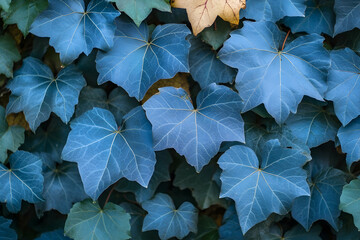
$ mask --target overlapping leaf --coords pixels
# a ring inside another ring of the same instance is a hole
[[[7,107],[7,113],[18,112],[23,111],[31,129],[35,132],[39,125],[50,117],[51,112],[53,112],[60,117],[63,122],[68,123],[74,112],[75,105],[77,104],[79,95],[81,90],[86,84],[85,80],[75,66],[71,65],[61,70],[56,78],[54,78],[53,74],[48,66],[43,64],[40,60],[30,57],[23,60],[23,66],[16,73],[14,78],[6,85],[11,91],[10,101]]]
[[[315,240],[319,240],[323,239],[319,236],[321,231],[322,230],[320,226],[317,226],[308,231],[306,231],[299,225],[297,225],[284,233],[283,228],[282,230],[279,226],[273,225],[270,229],[270,231],[262,235],[262,239],[265,240],[299,240],[308,239]]]
[[[342,50],[332,51],[330,55],[331,57],[331,68],[329,69],[328,84],[328,89],[326,95],[326,99],[333,101],[334,103],[335,112],[338,118],[344,126],[346,125],[353,119],[360,115],[360,98],[359,94],[357,94],[360,90],[360,57],[354,52],[347,48]]]
[[[144,23],[138,27],[130,20],[126,18],[121,18],[116,21],[117,29],[115,33],[114,46],[111,50],[105,53],[99,51],[96,61],[97,65],[97,69],[100,74],[98,81],[99,85],[110,80],[125,89],[131,96],[141,100],[150,86],[160,79],[168,79],[173,77],[177,72],[189,72],[188,61],[188,53],[190,45],[185,38],[190,32],[188,28],[182,24],[169,24],[157,26],[154,31],[150,34],[148,26]]]
[[[60,229],[49,232],[44,233],[39,237],[35,239],[37,240],[69,240],[71,239],[65,236],[64,237],[64,233],[63,229]]]
[[[25,136],[24,135],[25,128],[18,126],[8,126],[5,115],[5,110],[4,108],[0,106],[0,163],[4,163],[6,161],[7,157],[7,152],[8,150],[13,152],[17,151],[20,146],[24,141]]]
[[[153,150],[153,145],[151,131],[151,126],[146,118],[142,107],[137,107],[124,116],[122,124],[118,126],[113,115],[108,110],[95,108],[83,114],[71,122],[71,130],[66,144],[62,153],[62,158],[65,160],[78,163],[80,175],[84,185],[85,191],[91,198],[97,199],[104,190],[122,177],[124,177],[131,181],[136,181],[141,185],[145,187],[147,186],[153,173],[155,164],[155,154]]]
[[[354,221],[355,226],[359,229],[360,229],[360,207],[359,209],[360,203],[360,180],[358,179],[354,179],[356,180],[353,180],[348,184],[344,186],[341,196],[340,200],[340,204],[339,208],[343,211],[349,213],[353,215]]]
[[[185,156],[189,164],[195,167],[198,172],[202,169],[219,150],[221,142],[226,141],[237,141],[244,142],[244,136],[243,121],[240,115],[241,105],[241,100],[237,93],[224,86],[219,86],[215,84],[211,84],[200,92],[197,97],[196,104],[197,108],[195,109],[186,91],[180,88],[165,87],[160,89],[160,94],[155,95],[151,98],[143,105],[147,115],[153,127],[154,150],[162,150],[168,148],[173,148],[180,154]]]
[[[11,0],[0,0],[0,6],[4,11],[8,11],[8,10],[10,6]]]
[[[326,84],[327,70],[330,64],[329,54],[323,47],[323,39],[320,35],[314,34],[299,37],[288,44],[282,51],[282,46],[285,40],[285,33],[281,32],[275,24],[270,22],[245,22],[243,28],[232,32],[231,38],[224,43],[224,47],[220,50],[219,55],[220,59],[226,64],[239,70],[236,79],[236,86],[244,102],[243,112],[247,111],[263,103],[266,109],[275,119],[279,123],[283,123],[291,112],[295,113],[298,105],[305,94],[318,100],[323,100],[323,96],[327,88]]]
[[[117,205],[112,203],[107,203],[103,209],[97,203],[90,200],[86,200],[75,204],[72,208],[67,218],[65,225],[65,235],[75,240],[87,240],[91,239],[96,240],[101,240],[105,239],[112,240],[122,240],[129,239],[130,223],[129,224],[130,215],[125,212],[124,209]]]
[[[219,229],[220,240],[242,240],[244,239],[243,234],[240,227],[239,220],[237,215],[236,210],[234,205],[230,205],[227,209],[223,217],[222,224]]]
[[[257,21],[270,21],[275,22],[281,19],[286,16],[298,16],[303,17],[306,8],[305,1],[307,0],[280,0],[282,1],[274,0],[246,0],[246,8],[240,12],[240,17],[244,17],[248,19],[253,19]]]
[[[191,232],[197,232],[197,226],[198,216],[197,210],[192,204],[188,202],[184,202],[178,209],[176,209],[172,200],[168,195],[159,193],[151,200],[147,201],[142,204],[142,206],[148,213],[144,220],[143,227],[143,231],[154,230],[158,230],[161,239],[168,239],[172,237],[176,237],[182,239]]]
[[[30,32],[37,36],[50,38],[50,45],[54,47],[56,51],[60,53],[61,62],[68,64],[75,60],[83,51],[87,56],[91,52],[93,48],[98,48],[104,50],[109,50],[113,45],[113,40],[115,28],[114,19],[121,14],[109,3],[104,0],[93,0],[85,7],[84,0],[49,0],[49,7],[37,17],[31,27]]]
[[[286,214],[289,210],[294,199],[301,196],[310,196],[309,187],[306,181],[306,172],[301,168],[307,162],[307,157],[300,151],[292,149],[282,148],[278,140],[269,140],[263,147],[260,162],[252,149],[245,146],[233,146],[221,156],[218,163],[223,171],[221,175],[222,186],[221,189],[221,197],[229,197],[234,199],[242,231],[245,233],[256,224],[266,219],[271,213]]]
[[[3,218],[5,217],[0,216],[0,236],[5,240],[14,240],[18,239],[17,236],[17,235],[14,229],[10,228],[10,225],[12,221],[9,219]]]
[[[9,160],[10,168],[8,168],[4,165],[0,163],[0,186],[2,186],[0,190],[0,201],[6,203],[6,206],[10,212],[17,213],[21,208],[21,201],[23,200],[27,201],[31,203],[35,203],[43,201],[41,196],[43,188],[44,179],[42,175],[42,164],[41,159],[34,155],[30,153],[22,151],[17,151],[10,156]]]
[[[13,63],[18,61],[22,58],[16,46],[15,42],[11,36],[7,34],[0,36],[0,74],[3,74],[8,77],[12,77],[13,75]]]
[[[335,0],[334,11],[335,9],[336,17],[336,22],[334,32],[335,35],[344,32],[351,30],[356,27],[356,28],[360,28],[360,18],[358,17],[360,14],[360,2],[357,0]]]

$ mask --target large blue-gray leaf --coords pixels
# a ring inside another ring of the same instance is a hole
[[[98,80],[99,85],[110,80],[125,89],[131,96],[141,100],[144,96],[147,90],[157,81],[161,79],[168,79],[174,77],[177,72],[189,72],[188,59],[190,44],[185,38],[191,32],[184,24],[174,24],[158,25],[151,34],[147,25],[143,23],[138,27],[130,20],[126,18],[121,18],[116,21],[117,29],[115,33],[114,46],[111,50],[105,53],[99,51],[96,61],[97,65],[97,69],[100,74]]]
[[[75,163],[64,162],[58,165],[54,162],[52,165],[48,166],[43,170],[44,180],[44,189],[42,195],[45,201],[38,204],[36,204],[36,209],[41,212],[49,211],[53,209],[57,210],[63,214],[68,214],[74,202],[75,203],[84,200],[87,196],[84,191],[84,189],[79,173],[77,166]]]
[[[247,0],[245,9],[240,11],[240,18],[244,17],[248,19],[253,19],[257,21],[270,21],[275,22],[281,19],[286,16],[298,16],[303,17],[306,8],[305,1],[306,0],[252,0]]]
[[[305,94],[318,100],[323,100],[323,96],[327,88],[326,82],[327,70],[330,65],[329,55],[327,51],[323,46],[323,42],[324,38],[317,34],[314,34],[302,36],[285,45],[284,49],[282,50],[285,35],[273,22],[245,22],[243,28],[232,32],[231,37],[224,43],[224,47],[220,50],[219,55],[220,59],[226,64],[239,70],[236,79],[236,86],[242,99],[244,100],[243,112],[247,111],[263,103],[269,114],[274,117],[277,123],[283,123],[291,112],[295,113],[298,105]]]
[[[29,57],[23,60],[23,65],[19,70],[15,72],[15,77],[6,85],[11,91],[10,101],[7,107],[7,113],[18,112],[23,111],[31,129],[35,132],[39,125],[50,117],[51,112],[53,112],[60,117],[63,122],[68,123],[74,112],[75,105],[78,103],[78,97],[81,90],[86,84],[86,82],[81,73],[77,70],[75,66],[71,65],[61,70],[56,78],[55,78],[49,67],[36,58]]]
[[[98,48],[104,50],[109,50],[114,44],[113,40],[115,29],[114,19],[121,14],[112,5],[104,0],[93,0],[85,7],[84,0],[49,0],[48,8],[37,17],[30,28],[30,32],[37,36],[50,38],[50,45],[54,47],[56,51],[60,53],[60,58],[63,63],[68,64],[75,60],[83,51],[86,55],[90,54],[93,48]]]
[[[241,100],[238,94],[224,86],[219,86],[213,83],[204,89],[198,94],[196,102],[197,109],[195,109],[186,91],[180,88],[167,87],[159,89],[160,93],[153,96],[143,105],[148,118],[153,126],[154,150],[162,150],[168,148],[173,148],[181,155],[185,155],[189,164],[195,167],[198,173],[219,150],[221,142],[226,141],[237,141],[244,142],[244,134],[243,121],[240,114],[241,108]]]
[[[351,30],[356,27],[356,28],[360,28],[360,17],[359,19],[360,11],[360,2],[357,0],[335,0],[334,11],[335,9],[336,16],[335,33],[334,35]]]
[[[6,161],[7,157],[7,152],[8,150],[13,152],[17,151],[20,146],[24,141],[25,136],[24,134],[25,130],[23,127],[19,126],[9,126],[6,120],[5,110],[1,105],[0,107],[0,163],[4,163]]]
[[[162,193],[158,193],[154,198],[143,203],[142,206],[148,213],[144,220],[143,227],[143,231],[154,230],[158,230],[161,239],[168,239],[172,237],[176,237],[182,239],[191,232],[197,233],[198,212],[196,208],[189,202],[185,202],[177,209],[176,209],[172,200],[168,195]]]
[[[12,220],[4,218],[5,217],[0,216],[0,235],[2,240],[14,240],[18,239],[17,236],[17,235],[14,229],[10,228],[10,223],[11,225]]]
[[[38,240],[72,240],[64,235],[64,231],[63,229],[59,229],[49,232],[44,233],[39,237],[35,239]]]
[[[347,154],[346,157],[346,161],[348,168],[349,169],[350,169],[352,164],[357,161],[360,160],[360,117],[358,117],[351,122],[346,126],[340,128],[337,135],[340,141],[342,151]]]
[[[120,192],[134,192],[137,202],[141,203],[152,198],[157,188],[161,182],[170,181],[169,167],[172,161],[171,155],[168,151],[156,152],[156,159],[157,159],[154,172],[148,185],[146,188],[140,185],[136,182],[132,182],[125,179],[119,180],[115,189]]]
[[[330,100],[334,102],[334,106],[335,112],[338,118],[344,126],[346,125],[353,119],[360,115],[360,97],[358,93],[360,90],[360,57],[354,52],[350,48],[340,50],[332,51],[330,55],[331,57],[331,68],[329,69],[328,82],[328,89],[326,95],[326,99]]]
[[[294,33],[300,32],[315,33],[319,34],[324,33],[332,36],[334,31],[335,19],[335,14],[333,10],[334,0],[306,0],[306,6],[305,17],[286,17],[283,22],[292,29],[290,30]]]
[[[287,120],[285,121],[286,127],[290,129],[293,135],[311,148],[316,147],[322,144],[331,140],[334,141],[339,127],[340,127],[340,123],[332,112],[331,105],[327,106],[326,102],[320,102],[309,98],[305,98],[300,104],[297,110],[297,114],[291,114]]]
[[[279,140],[270,140],[264,144],[260,161],[258,159],[254,151],[245,146],[233,146],[220,157],[218,163],[223,171],[221,175],[222,186],[220,197],[231,197],[235,202],[241,228],[244,234],[256,224],[264,220],[272,213],[285,214],[290,210],[293,200],[299,196],[310,196],[309,187],[306,181],[306,173],[302,168],[308,159],[300,151],[293,149],[281,148]]]
[[[325,159],[327,160],[324,164],[323,161],[322,156],[314,155],[312,161],[308,164],[306,168],[308,172],[308,178],[307,180],[310,186],[310,196],[302,196],[295,199],[292,208],[292,215],[308,232],[313,223],[319,220],[325,220],[338,232],[338,218],[340,214],[339,206],[341,193],[342,189],[345,184],[345,174],[340,170],[329,167],[325,167],[331,159]]]
[[[234,205],[230,205],[227,209],[223,217],[222,224],[219,228],[219,230],[220,240],[242,240],[244,239],[243,234],[240,227],[239,220],[237,215],[236,210]]]
[[[95,108],[83,114],[71,122],[71,131],[61,156],[65,160],[78,163],[79,171],[86,192],[92,199],[97,199],[104,190],[122,177],[124,177],[131,181],[136,181],[141,185],[145,187],[147,186],[153,173],[156,160],[154,151],[151,130],[151,125],[148,121],[142,108],[139,106],[124,116],[122,125],[118,126],[112,113],[105,109]]]
[[[220,61],[217,57],[217,53],[209,46],[205,44],[198,38],[192,37],[190,40],[191,45],[189,59],[190,68],[190,72],[194,80],[200,84],[201,88],[205,88],[207,86],[212,83],[225,83],[232,82],[234,79],[236,74],[235,70],[229,67]]]
[[[0,186],[2,186],[0,190],[0,201],[6,203],[6,206],[10,212],[15,213],[21,210],[21,201],[23,200],[27,201],[31,203],[37,203],[43,201],[41,196],[43,188],[43,184],[44,180],[42,173],[42,163],[40,158],[30,153],[23,151],[17,151],[10,156],[9,161],[10,165],[10,169],[0,163]]]

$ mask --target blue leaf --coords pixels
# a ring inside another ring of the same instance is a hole
[[[348,169],[350,169],[352,164],[360,159],[360,117],[358,117],[351,122],[346,126],[340,128],[337,135],[340,141],[342,151],[347,154],[346,157],[346,164],[347,162]]]
[[[340,124],[334,114],[331,114],[331,105],[329,109],[326,103],[317,101],[312,99],[306,98],[302,102],[299,106],[296,114],[289,115],[289,118],[285,121],[286,127],[290,129],[293,135],[311,148],[316,147],[331,140],[334,141]],[[328,108],[330,111],[327,111]]]
[[[351,30],[356,27],[360,29],[360,2],[357,0],[335,0],[334,11],[335,9],[336,17],[335,31],[334,35]]]
[[[74,108],[78,101],[78,97],[81,90],[87,83],[75,66],[71,65],[61,70],[55,79],[49,67],[44,64],[39,60],[31,57],[29,57],[23,60],[23,65],[19,70],[15,72],[15,77],[9,82],[7,86],[11,91],[10,101],[7,107],[7,113],[18,112],[23,111],[31,129],[35,132],[39,125],[50,117],[51,112],[53,112],[60,117],[63,122],[68,123],[74,112]]]
[[[95,200],[109,186],[114,183],[122,177],[124,177],[131,181],[136,181],[141,185],[145,187],[147,186],[153,173],[156,160],[152,141],[151,126],[146,118],[142,107],[137,107],[124,116],[122,125],[118,126],[113,115],[107,110],[95,108],[85,113],[71,122],[71,131],[61,156],[65,160],[78,163],[80,175],[83,182],[86,193]]]
[[[115,29],[114,19],[121,14],[112,5],[104,0],[93,0],[85,7],[84,0],[49,0],[48,8],[37,17],[30,28],[30,32],[37,36],[50,38],[50,45],[54,47],[56,51],[60,53],[60,58],[63,63],[68,64],[74,60],[83,52],[88,56],[93,48],[97,48],[108,51],[113,45],[113,40]]]
[[[351,215],[347,214],[344,214],[340,217],[342,217],[342,227],[336,235],[337,239],[345,240],[349,240],[360,239],[360,233],[356,226],[354,225],[353,218]]]
[[[354,52],[348,48],[340,50],[332,51],[330,55],[331,57],[331,68],[329,69],[328,82],[328,90],[326,94],[326,99],[333,101],[334,103],[335,112],[338,118],[344,126],[348,124],[353,119],[360,115],[360,95],[356,93],[360,91],[360,85],[358,82],[360,78],[360,57]]]
[[[180,88],[167,87],[159,89],[160,93],[151,97],[143,106],[152,125],[153,129],[154,148],[156,151],[168,148],[173,148],[181,155],[185,155],[189,164],[195,167],[198,173],[202,169],[219,150],[221,142],[226,141],[237,141],[244,142],[244,136],[243,121],[240,114],[241,108],[241,100],[237,93],[224,86],[219,86],[213,83],[204,89],[198,94],[196,102],[197,109],[194,108],[186,91]]]
[[[191,44],[189,59],[190,68],[190,72],[195,81],[196,81],[200,84],[201,88],[204,88],[212,83],[225,83],[232,82],[234,79],[236,74],[235,70],[227,66],[218,59],[216,55],[216,52],[211,49],[211,47],[205,44],[198,38],[193,37],[189,39]]]
[[[305,17],[286,17],[283,22],[292,29],[290,30],[294,33],[300,32],[315,33],[319,34],[324,33],[332,36],[334,31],[335,19],[335,14],[333,10],[334,0],[306,0],[306,6]]]
[[[35,239],[38,240],[72,240],[64,235],[64,231],[63,229],[59,229],[49,232],[44,233],[39,237]]]
[[[158,230],[161,239],[168,239],[172,237],[176,237],[182,239],[191,232],[197,233],[198,210],[189,202],[185,202],[177,209],[176,209],[172,200],[168,195],[159,193],[151,200],[147,201],[142,204],[142,206],[148,213],[145,218],[142,231],[154,230]]]
[[[84,191],[83,185],[78,171],[77,165],[73,163],[64,162],[59,165],[55,164],[55,163],[50,166],[46,167],[43,172],[44,178],[44,188],[42,196],[46,200],[36,205],[36,209],[41,212],[48,211],[54,209],[58,211],[63,214],[68,214],[74,202],[75,203],[84,200],[87,196]]]
[[[10,165],[10,169],[0,163],[0,186],[2,186],[0,193],[0,201],[5,202],[7,207],[10,212],[15,213],[20,211],[22,199],[31,203],[37,203],[43,201],[41,196],[43,188],[43,184],[44,180],[42,173],[42,164],[41,159],[34,155],[30,153],[23,151],[17,151],[10,156],[9,161]]]
[[[0,233],[1,239],[8,240],[14,240],[18,239],[17,236],[17,235],[14,229],[10,228],[10,223],[11,225],[12,220],[4,218],[5,217],[0,216]]]
[[[243,240],[244,238],[240,227],[239,220],[237,215],[236,210],[234,205],[230,205],[232,206],[228,207],[224,215],[222,222],[222,224],[219,229],[220,240]]]
[[[174,77],[177,72],[189,72],[188,62],[189,44],[185,37],[190,34],[190,30],[184,24],[174,24],[158,25],[150,35],[148,25],[143,23],[138,27],[130,20],[125,18],[121,18],[116,21],[117,28],[114,41],[114,46],[109,52],[99,52],[96,61],[97,65],[97,69],[100,74],[98,80],[98,85],[110,80],[125,89],[131,96],[141,100],[144,96],[146,92],[154,83],[160,79],[168,79]]]
[[[275,22],[281,19],[286,16],[299,16],[303,18],[306,7],[305,0],[284,0],[280,1],[276,0],[247,0],[245,9],[240,11],[240,18],[244,17],[248,19],[253,19],[257,21],[270,21]]]
[[[244,102],[243,112],[247,111],[263,103],[269,114],[274,117],[277,123],[283,123],[291,112],[295,113],[298,105],[305,94],[318,100],[323,100],[323,96],[327,88],[326,84],[327,70],[330,65],[329,55],[323,46],[323,39],[320,35],[314,34],[299,37],[288,44],[281,51],[285,35],[274,23],[268,22],[244,22],[244,28],[232,32],[231,38],[224,43],[224,47],[220,50],[219,55],[220,59],[226,64],[239,70],[236,79],[236,86]]]
[[[282,148],[278,140],[269,140],[263,147],[260,162],[252,149],[245,146],[233,146],[220,157],[218,163],[223,171],[221,175],[222,186],[220,197],[231,197],[235,202],[240,224],[243,234],[256,224],[264,220],[272,213],[285,214],[290,210],[293,200],[300,196],[310,196],[309,187],[306,181],[306,173],[302,168],[308,159],[300,151],[292,149]]]

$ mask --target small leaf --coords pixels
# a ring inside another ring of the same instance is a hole
[[[59,229],[49,232],[44,233],[39,237],[35,239],[38,240],[72,240],[64,235],[64,231],[63,229]]]
[[[54,47],[56,51],[60,53],[61,61],[66,64],[70,64],[74,60],[83,52],[88,56],[94,47],[104,50],[109,50],[113,45],[113,40],[115,28],[114,19],[121,14],[109,3],[104,0],[92,0],[85,9],[84,0],[75,1],[71,0],[49,0],[49,7],[36,18],[31,27],[30,32],[37,36],[50,38],[50,45]]]
[[[139,100],[143,98],[146,92],[154,83],[160,79],[168,79],[173,77],[177,72],[189,72],[188,61],[188,53],[190,45],[185,38],[190,32],[186,25],[180,24],[174,24],[158,25],[150,36],[149,27],[144,23],[138,27],[130,20],[126,18],[118,18],[116,22],[117,28],[114,40],[114,46],[109,52],[99,52],[96,59],[97,69],[100,74],[98,80],[98,85],[110,81],[122,87],[133,97]]]
[[[130,225],[129,221],[131,216],[125,212],[124,209],[119,206],[112,203],[107,203],[103,209],[99,207],[98,203],[86,199],[85,201],[77,203],[73,206],[67,218],[65,225],[65,235],[76,240],[87,240],[91,239],[96,240],[101,240],[105,239],[110,240],[122,240],[129,239]]]
[[[237,215],[236,210],[234,205],[232,205],[227,208],[223,218],[222,224],[219,229],[220,240],[244,240],[243,234],[240,227],[239,220]]]
[[[17,236],[17,235],[14,229],[10,228],[10,224],[12,223],[12,220],[4,218],[5,217],[0,216],[0,235],[2,239],[7,240],[14,240],[18,239]]]
[[[211,46],[214,50],[218,50],[223,44],[226,39],[228,38],[231,31],[231,27],[230,23],[223,21],[220,17],[219,19],[218,17],[213,26],[211,26],[203,30],[199,35],[203,41]]]
[[[78,163],[80,175],[84,185],[85,191],[90,197],[96,200],[104,190],[117,181],[122,177],[124,177],[131,181],[136,181],[142,186],[147,187],[154,170],[155,162],[155,154],[153,150],[153,146],[151,130],[151,126],[146,118],[142,107],[137,107],[124,116],[122,124],[118,126],[113,115],[107,110],[95,108],[83,114],[71,122],[71,131],[61,156],[65,160]]]
[[[335,31],[334,35],[351,30],[356,27],[360,29],[360,18],[358,17],[360,14],[360,2],[357,0],[335,0],[334,11],[335,9],[336,17]]]
[[[13,76],[13,63],[18,61],[22,58],[16,46],[15,42],[11,36],[7,34],[0,36],[0,74],[4,74],[5,76],[9,78]]]
[[[221,142],[226,141],[237,141],[244,142],[243,122],[240,114],[241,106],[241,100],[237,93],[224,86],[219,86],[215,84],[211,84],[200,92],[197,97],[197,109],[195,109],[187,93],[181,88],[178,89],[170,87],[160,88],[160,94],[155,95],[146,102],[143,106],[152,125],[153,129],[154,149],[157,151],[169,148],[173,148],[181,155],[185,155],[189,164],[195,167],[198,172],[212,159],[219,150]]]
[[[10,6],[11,0],[0,0],[0,9],[1,7],[4,11],[8,11],[8,10]]]
[[[233,146],[220,157],[218,163],[223,171],[221,175],[222,186],[220,197],[231,197],[235,202],[241,228],[244,234],[256,224],[265,220],[272,213],[285,214],[290,210],[293,200],[299,196],[310,196],[309,187],[306,181],[306,174],[302,167],[308,159],[300,151],[292,149],[282,148],[278,140],[269,140],[263,147],[260,162],[252,149],[245,146]]]
[[[299,225],[297,225],[284,233],[283,232],[282,228],[277,225],[273,225],[270,230],[270,231],[262,235],[262,240],[299,240],[308,239],[315,240],[319,240],[323,239],[319,236],[322,230],[321,226],[317,226],[308,231],[306,231]]]
[[[183,238],[191,232],[197,233],[197,229],[198,213],[196,208],[192,204],[188,202],[184,202],[178,209],[176,209],[171,198],[167,194],[158,193],[154,198],[143,203],[142,206],[148,213],[144,220],[143,231],[154,230],[158,230],[161,239],[168,239],[172,237]]]
[[[8,126],[5,116],[5,110],[4,108],[0,106],[0,163],[4,163],[6,161],[7,157],[7,152],[8,150],[14,152],[18,150],[22,143],[24,143],[24,137],[25,139],[24,133],[25,129],[19,126]]]
[[[214,220],[211,218],[205,215],[199,215],[198,223],[197,232],[196,234],[192,233],[188,235],[185,239],[186,240],[218,240],[219,238],[218,228]]]
[[[31,203],[37,203],[43,201],[41,196],[43,188],[44,179],[42,175],[42,164],[41,159],[34,155],[30,153],[22,151],[17,151],[10,156],[9,161],[10,165],[10,169],[4,165],[0,163],[0,186],[2,186],[0,193],[0,201],[5,202],[8,210],[13,213],[17,213],[21,208],[21,201],[23,200],[27,201]]]
[[[340,200],[340,204],[339,208],[343,211],[352,215],[353,215],[354,221],[355,226],[360,230],[360,180],[358,179],[354,179],[356,180],[353,180],[348,184],[344,186],[341,196]]]
[[[343,214],[342,217],[342,227],[337,234],[337,239],[345,240],[349,240],[360,239],[360,233],[356,227],[353,222],[353,218],[352,216],[347,214]]]
[[[78,97],[81,90],[87,83],[81,74],[73,64],[61,70],[56,78],[54,78],[53,74],[48,66],[44,64],[39,60],[28,56],[28,58],[24,59],[22,67],[15,73],[15,77],[6,85],[11,91],[10,101],[7,107],[7,113],[18,112],[23,111],[31,129],[35,132],[39,125],[50,117],[51,112],[54,112],[64,123],[68,123],[74,112],[74,108],[78,101]]]

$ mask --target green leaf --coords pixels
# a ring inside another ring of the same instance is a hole
[[[217,18],[214,25],[205,29],[199,34],[203,41],[212,46],[214,50],[218,49],[223,45],[224,41],[228,38],[231,31],[231,28],[230,23],[223,20],[219,18]]]
[[[12,77],[13,75],[13,62],[18,62],[21,58],[20,54],[16,46],[15,42],[10,35],[6,34],[1,36],[0,37],[0,74],[4,74],[8,77]]]
[[[153,8],[155,8],[161,11],[170,12],[171,12],[171,7],[168,1],[164,0],[109,0],[116,3],[117,8],[121,11],[123,11],[135,22],[138,27],[144,19],[150,14]]]
[[[48,2],[47,0],[12,0],[9,10],[5,12],[1,12],[1,16],[3,19],[4,23],[8,25],[12,24],[16,24],[23,34],[25,38],[29,31],[31,25],[35,19],[39,14],[41,12],[47,8]]]
[[[5,109],[4,108],[0,106],[0,163],[4,163],[7,158],[7,151],[9,150],[13,152],[17,151],[17,150],[24,141],[25,136],[24,135],[25,130],[23,127],[17,126],[8,126],[6,119],[5,113]]]
[[[211,218],[205,215],[200,215],[198,221],[198,230],[196,234],[190,234],[187,238],[186,236],[185,240],[218,240],[219,238],[218,228],[214,220]]]
[[[360,230],[360,181],[359,179],[355,179],[348,184],[344,186],[343,191],[340,198],[340,204],[339,208],[343,211],[352,214],[354,218],[354,223],[356,227]]]
[[[74,205],[71,209],[65,224],[65,235],[76,240],[105,240],[103,239],[112,240],[122,240],[129,239],[130,225],[130,215],[125,212],[124,209],[119,206],[112,203],[107,203],[105,207],[102,209],[97,202],[93,202],[88,199]]]
[[[4,11],[8,11],[8,10],[10,6],[11,0],[0,0],[0,9],[1,7]]]

